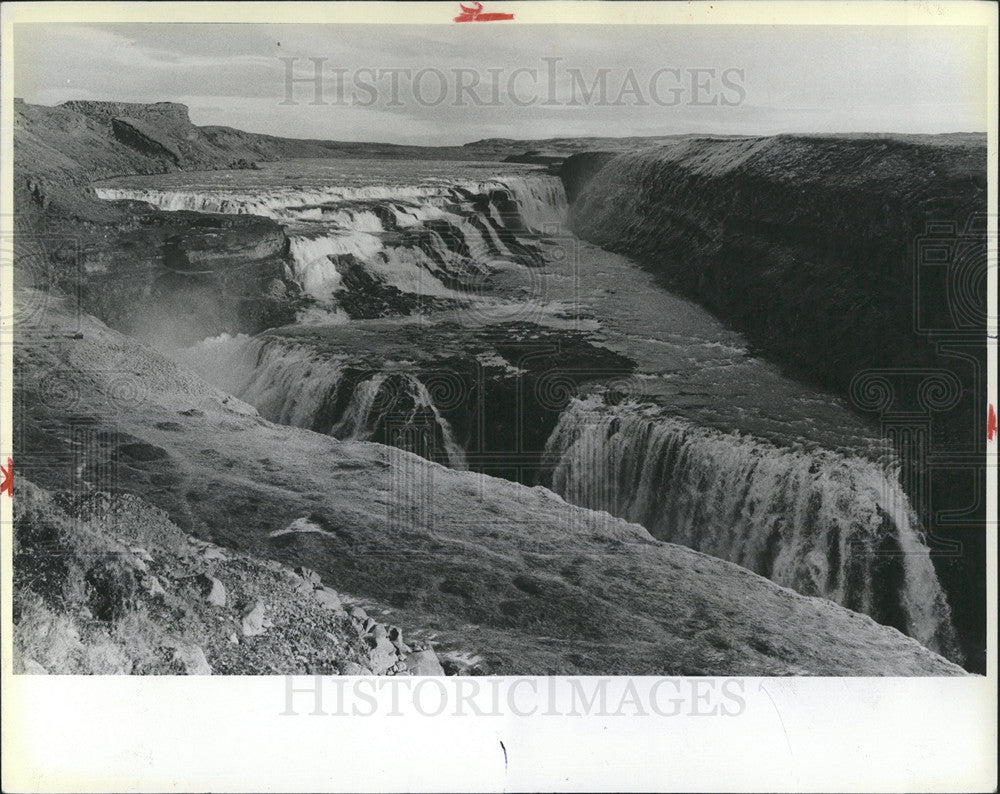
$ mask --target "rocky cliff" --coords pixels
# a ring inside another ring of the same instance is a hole
[[[15,240],[15,279],[18,284],[40,287],[52,286],[79,297],[82,308],[116,327],[155,342],[185,344],[222,331],[251,333],[290,321],[300,301],[298,286],[286,277],[289,243],[281,225],[267,218],[160,212],[139,202],[107,202],[97,199],[90,182],[115,175],[253,166],[253,159],[276,156],[279,150],[265,140],[244,133],[220,143],[215,134],[191,124],[186,106],[173,103],[141,104],[75,101],[53,108],[16,103],[14,125],[14,179],[17,233]]]
[[[984,453],[981,411],[985,398],[985,267],[986,136],[957,134],[938,136],[859,136],[685,139],[618,155],[595,153],[570,156],[560,171],[568,190],[574,192],[570,223],[577,234],[604,247],[630,255],[656,273],[668,287],[697,300],[749,338],[759,352],[795,375],[841,395],[876,422],[908,415],[929,436],[925,448],[902,449],[904,486],[922,510],[921,518],[947,546],[934,558],[975,666],[985,664],[985,518],[978,473],[947,463],[948,455],[980,458]],[[949,385],[934,397],[921,384],[922,376],[943,372]],[[955,523],[936,517],[950,512],[964,517]]]

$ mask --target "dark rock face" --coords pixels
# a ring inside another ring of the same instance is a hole
[[[286,278],[287,239],[281,227],[268,219],[251,216],[212,215],[147,211],[137,213],[126,227],[97,229],[78,253],[82,285],[80,293],[83,308],[113,327],[157,344],[186,345],[217,333],[253,333],[292,321],[300,299],[297,286]]]
[[[182,161],[182,156],[170,143],[160,139],[158,135],[146,125],[133,119],[121,118],[112,118],[111,124],[114,135],[121,142],[151,156],[164,156],[170,158],[176,165],[180,165]]]
[[[558,171],[558,175],[563,183],[568,202],[573,203],[586,185],[604,166],[617,155],[613,152],[594,151],[571,155],[563,162]]]
[[[562,173],[572,199],[571,226],[585,239],[636,258],[660,276],[666,286],[697,300],[740,331],[764,354],[796,376],[851,399],[853,405],[879,422],[894,412],[914,411],[927,417],[928,448],[904,458],[901,479],[941,548],[949,541],[962,543],[960,551],[934,557],[939,576],[947,591],[972,660],[985,648],[984,505],[977,495],[979,474],[944,465],[932,472],[922,454],[984,454],[980,409],[985,397],[985,224],[976,224],[986,213],[986,152],[984,135],[870,136],[692,139],[613,157],[601,154],[568,158]],[[920,249],[934,229],[946,229],[937,248],[952,252],[943,267],[929,268]],[[950,384],[943,400],[929,400],[914,375],[943,372]],[[886,401],[865,399],[864,384],[873,377],[888,378]],[[935,519],[933,514],[948,510],[967,511],[959,527]]]
[[[217,333],[255,332],[292,321],[299,299],[298,287],[286,276],[288,240],[280,223],[254,216],[215,216],[196,213],[161,213],[140,202],[108,202],[97,199],[90,181],[116,175],[160,172],[182,168],[252,168],[262,149],[248,146],[249,134],[221,146],[189,121],[187,107],[173,103],[141,104],[75,101],[53,108],[18,104],[15,120],[15,196],[19,233],[15,253],[15,277],[21,286],[55,287],[77,297],[81,308],[112,326],[156,343],[185,345]]]

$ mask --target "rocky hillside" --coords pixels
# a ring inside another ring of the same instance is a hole
[[[313,568],[322,583],[385,608],[380,620],[433,643],[441,658],[475,671],[496,673],[673,674],[962,674],[962,670],[898,632],[825,600],[803,597],[732,564],[656,540],[636,525],[569,505],[545,489],[448,469],[395,448],[345,441],[264,421],[252,408],[210,387],[151,349],[74,310],[66,299],[21,288],[17,293],[22,335],[16,348],[19,475],[60,497],[53,501],[28,486],[19,492],[19,553],[23,600],[15,619],[24,666],[49,670],[184,669],[225,671],[343,669],[341,662],[363,665],[365,651],[389,650],[375,625],[355,621],[372,639],[355,640],[356,626],[316,601],[315,584],[290,579],[272,563]],[[128,492],[164,513],[126,497],[121,522],[95,522],[92,511],[109,504],[100,491]],[[38,550],[67,543],[67,520],[76,517],[82,532],[68,561],[48,560]],[[229,550],[221,553],[185,538],[169,526]],[[86,561],[76,559],[90,546],[106,552]],[[126,648],[135,633],[146,638],[134,654]]]
[[[50,494],[27,480],[19,480],[14,513],[14,673],[37,674],[211,674],[444,675],[444,669],[425,640],[404,641],[402,629],[377,622],[358,604],[323,584],[317,573],[301,566],[294,570],[274,561],[227,550],[185,534],[163,512],[132,494],[99,492]]]
[[[99,201],[90,185],[92,180],[123,174],[152,173],[180,169],[251,167],[255,158],[277,156],[280,149],[235,130],[236,140],[218,141],[215,133],[190,124],[186,107],[171,103],[148,105],[100,102],[69,102],[54,108],[16,103],[14,129],[16,225],[15,282],[42,288],[54,287],[79,296],[82,308],[123,330],[138,333],[153,342],[182,344],[225,331],[251,333],[288,322],[302,301],[297,285],[286,277],[289,243],[282,227],[270,219],[245,216],[163,213],[140,203]],[[171,339],[158,338],[169,328]]]
[[[926,460],[951,454],[982,454],[984,441],[979,416],[984,402],[986,273],[985,262],[986,144],[983,134],[936,136],[855,136],[689,139],[619,155],[600,153],[572,156],[561,167],[562,178],[576,199],[571,208],[571,226],[581,237],[644,262],[670,288],[697,300],[749,338],[758,351],[796,376],[841,395],[861,411],[873,408],[853,379],[873,369],[881,373],[888,403],[875,402],[878,410],[933,418],[929,456],[916,456],[901,478],[905,484],[929,479],[932,510],[957,514],[979,505],[953,526],[922,514],[938,535],[961,543],[961,553],[936,556],[935,561],[975,668],[985,669],[985,514],[974,476],[955,466],[939,466],[930,476]],[[960,393],[932,396],[920,389],[918,374],[945,371],[960,383]],[[916,505],[926,502],[918,493],[910,496]],[[938,259],[930,260],[932,242]]]

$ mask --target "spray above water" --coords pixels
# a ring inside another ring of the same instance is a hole
[[[321,356],[304,346],[290,345],[264,337],[231,336],[224,334],[175,353],[177,360],[212,383],[255,407],[267,420],[316,431],[344,440],[376,441],[406,448],[457,469],[466,469],[465,453],[419,375],[406,371],[369,373],[347,366],[343,360],[332,356]]]

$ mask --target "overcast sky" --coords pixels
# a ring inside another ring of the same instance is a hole
[[[495,24],[438,26],[177,24],[60,26],[16,25],[14,33],[15,93],[29,102],[51,105],[75,98],[141,102],[172,101],[188,104],[195,124],[217,124],[291,137],[445,144],[491,137],[535,138],[580,135],[647,135],[680,133],[877,132],[984,131],[986,126],[985,33],[978,28],[850,27],[664,27],[532,26]],[[289,97],[285,79],[311,77],[316,69],[310,58],[321,58],[324,104],[310,104],[316,97],[313,83],[296,82]],[[409,69],[395,74],[399,91],[393,95],[389,69]]]

